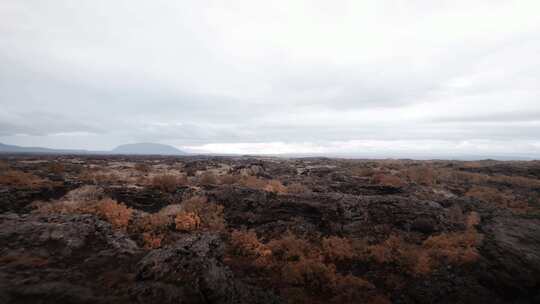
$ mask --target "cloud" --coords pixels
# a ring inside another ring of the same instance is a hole
[[[107,149],[124,142],[153,141],[201,150],[242,151],[331,151],[348,148],[351,142],[380,141],[392,143],[407,141],[403,146],[412,151],[419,142],[429,141],[431,150],[458,146],[472,153],[487,140],[495,150],[503,141],[518,140],[523,143],[513,147],[533,152],[539,139],[540,63],[535,59],[540,51],[540,22],[536,15],[540,5],[537,1],[463,1],[428,3],[421,1],[398,3],[394,1],[271,1],[229,1],[226,5],[217,1],[153,2],[99,0],[75,5],[67,0],[44,3],[33,1],[6,0],[0,8],[0,120],[0,142],[61,147]]]

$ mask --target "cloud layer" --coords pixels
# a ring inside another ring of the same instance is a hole
[[[539,1],[439,1],[433,4],[422,1],[170,1],[93,1],[76,4],[69,0],[49,2],[26,0],[5,0],[0,7],[0,142],[15,144],[70,148],[108,149],[118,144],[143,141],[160,142],[195,151],[224,153],[371,153],[382,156],[386,152],[409,154],[498,153],[540,156],[540,34]]]

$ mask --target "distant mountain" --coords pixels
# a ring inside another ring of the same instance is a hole
[[[186,155],[186,153],[171,146],[162,144],[150,143],[138,143],[121,145],[110,151],[73,150],[69,149],[55,149],[39,147],[25,147],[13,145],[8,145],[0,143],[0,153],[25,153],[48,154],[104,154],[102,155],[111,154],[140,155]]]
[[[162,144],[152,143],[136,143],[134,144],[127,144],[121,145],[117,147],[110,152],[113,154],[126,154],[149,155],[186,155],[186,153],[172,146]]]
[[[32,153],[55,154],[86,154],[90,151],[82,150],[57,149],[44,148],[42,147],[24,147],[13,145],[8,145],[0,143],[0,153]]]

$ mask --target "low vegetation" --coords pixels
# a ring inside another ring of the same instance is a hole
[[[56,230],[77,223],[96,224],[96,233],[89,233],[83,250],[90,253],[82,261],[73,262],[83,254],[69,247],[69,237],[43,234],[49,245],[34,250],[26,248],[0,251],[0,268],[10,270],[9,275],[25,272],[44,280],[40,272],[74,263],[73,273],[85,277],[95,292],[124,293],[141,292],[153,302],[174,302],[189,289],[210,299],[235,299],[239,292],[245,297],[270,294],[280,301],[291,303],[434,303],[442,301],[473,303],[481,301],[474,288],[482,286],[482,292],[493,298],[500,296],[499,287],[525,298],[535,294],[535,264],[530,262],[538,250],[534,239],[540,216],[540,163],[385,160],[340,160],[309,158],[304,159],[200,157],[188,158],[162,157],[51,157],[44,159],[24,158],[18,161],[0,161],[0,195],[4,214],[0,223],[15,218],[22,223],[30,218],[36,221],[24,228],[51,225]],[[130,250],[115,252],[123,241],[129,244]],[[11,236],[1,241],[8,243],[17,238]],[[61,264],[54,254],[65,255]],[[101,267],[101,262],[107,271],[86,268]],[[23,235],[20,240],[42,234]],[[128,262],[116,267],[124,257]],[[98,246],[101,238],[109,238]],[[487,277],[491,285],[483,285]]]

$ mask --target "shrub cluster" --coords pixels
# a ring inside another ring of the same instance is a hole
[[[41,178],[35,175],[21,171],[15,170],[7,170],[0,173],[0,185],[2,185],[17,188],[31,188],[50,187],[55,184],[49,180]]]
[[[364,301],[374,293],[374,286],[363,278],[338,272],[335,262],[353,258],[352,246],[347,240],[337,237],[324,238],[319,244],[305,240],[289,233],[278,239],[274,239],[265,244],[261,242],[253,231],[240,231],[236,230],[231,233],[230,243],[233,254],[250,259],[252,266],[266,273],[273,286],[285,297],[291,302],[300,301],[306,301],[306,299],[319,299],[324,295],[331,295],[330,302],[340,303],[359,302]]]
[[[162,175],[158,175],[153,177],[151,181],[151,185],[155,188],[161,191],[166,192],[173,192],[179,187],[186,186],[188,183],[187,177],[184,175],[180,175],[164,174]]]

